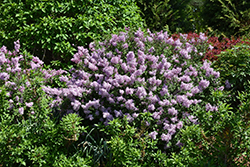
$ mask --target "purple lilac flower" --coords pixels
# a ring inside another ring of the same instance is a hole
[[[193,83],[187,83],[187,84],[183,82],[181,82],[180,88],[181,90],[185,90],[186,91],[191,90],[192,86],[193,88]]]
[[[90,114],[92,112],[89,110],[84,109],[84,113],[86,114]]]
[[[184,75],[178,79],[181,81],[188,82],[192,81],[191,80],[190,76],[186,75]]]
[[[173,115],[177,115],[178,113],[178,111],[174,108],[172,107],[168,109],[168,114]]]
[[[176,128],[179,129],[181,129],[183,127],[183,123],[184,122],[180,121],[176,124]]]
[[[168,106],[172,104],[168,101],[170,100],[165,99],[162,101],[158,101],[158,104],[162,106]]]
[[[176,125],[172,124],[166,129],[168,130],[168,134],[173,135],[176,133]]]
[[[180,142],[180,139],[176,144],[176,146],[180,147],[180,148],[184,146],[184,144]]]
[[[30,62],[31,68],[32,69],[36,69],[40,67],[40,64],[37,64],[32,61]]]
[[[129,51],[127,55],[126,54],[127,60],[125,61],[129,62],[134,60],[135,59],[135,55],[134,52],[130,51]]]
[[[193,88],[192,88],[191,92],[193,95],[201,92],[201,91],[197,86]]]
[[[186,59],[191,59],[191,57],[188,52],[187,50],[183,49],[182,50],[181,49],[179,53]]]
[[[155,109],[155,108],[154,104],[150,104],[148,107],[149,112],[150,111],[154,111]]]
[[[115,116],[118,117],[122,116],[123,115],[121,110],[117,111],[118,110],[114,110]]]
[[[90,120],[91,122],[94,118],[92,114],[91,114],[86,117],[86,118]]]
[[[0,65],[1,65],[7,62],[7,60],[4,53],[0,51]]]
[[[178,121],[178,119],[176,115],[175,117],[171,118],[171,121],[174,123]]]
[[[109,97],[110,96],[106,89],[102,88],[100,88],[99,91],[99,95],[101,95],[103,97]]]
[[[105,67],[103,70],[104,73],[106,73],[106,75],[111,76],[112,75],[114,71],[114,67],[112,66],[107,66],[109,67]]]
[[[38,58],[39,57],[34,56],[33,57],[32,61],[40,65],[44,64],[45,63]]]
[[[127,118],[128,122],[131,122],[135,119],[128,113],[123,114],[126,115],[126,120]]]
[[[132,117],[136,118],[140,115],[138,113],[134,113],[133,112]]]
[[[161,33],[157,35],[159,36],[156,37],[156,39],[162,41],[164,38],[164,34]]]
[[[158,96],[156,95],[152,96],[154,95],[150,95],[148,98],[152,104],[154,104],[160,100]]]
[[[115,101],[112,97],[108,97],[107,100],[110,104],[114,104],[115,102]]]
[[[18,109],[20,110],[19,111],[20,115],[23,115],[24,113],[24,108],[22,107]]]
[[[212,110],[211,109],[212,107],[210,103],[207,103],[206,106],[206,111]]]
[[[120,51],[116,48],[115,48],[116,53],[118,53],[120,55],[123,53]]]
[[[26,84],[27,87],[30,87],[31,85],[29,81],[27,81]]]
[[[170,127],[169,121],[167,120],[162,124],[164,125],[163,129],[166,130]]]
[[[203,79],[199,82],[199,86],[203,88],[204,89],[205,89],[209,86],[210,82],[206,80]]]
[[[202,42],[207,40],[208,37],[205,36],[205,33],[201,33],[200,31],[199,38],[199,40],[200,38]]]
[[[169,134],[167,134],[167,135],[163,133],[161,136],[162,141],[166,141],[168,143],[172,138],[173,137]]]
[[[142,87],[138,87],[137,90],[136,94],[139,98],[140,99],[144,98],[147,94],[145,88],[141,86]]]
[[[218,111],[218,107],[217,106],[213,106],[209,103],[207,103],[206,106],[206,111]]]
[[[152,116],[154,119],[158,119],[159,120],[162,113],[163,112],[154,112],[152,115]]]
[[[127,87],[125,90],[125,93],[128,95],[132,95],[134,93],[134,89],[132,88]]]
[[[14,47],[16,52],[18,53],[20,48],[20,41],[18,39],[15,43],[14,41]]]
[[[180,40],[181,39],[176,39],[178,40],[174,41],[174,46],[178,47],[179,45],[179,48],[182,44]]]
[[[194,117],[196,116],[190,115],[189,114],[188,118],[192,123],[197,124],[198,122],[198,118]]]
[[[155,137],[159,134],[155,131],[154,131],[150,133],[149,132],[149,137],[150,137],[154,140],[157,138]]]
[[[88,63],[89,70],[90,69],[93,71],[97,71],[98,69],[98,67],[92,63]]]
[[[177,104],[177,102],[174,98],[173,100],[172,98],[171,103],[173,105]]]
[[[225,87],[228,89],[232,88],[231,87],[231,85],[227,79],[225,82]]]
[[[134,111],[138,109],[136,108],[134,103],[132,102],[135,100],[132,99],[130,99],[125,102],[125,107],[129,110],[133,110]]]
[[[129,71],[128,70],[128,65],[127,67],[126,63],[122,63],[121,66],[121,67],[124,71],[125,72]]]
[[[152,47],[147,51],[150,53],[154,52],[156,50],[154,49],[156,48]]]
[[[122,45],[123,50],[124,49],[127,49],[128,48],[128,44],[126,43]]]
[[[162,88],[161,92],[160,90],[160,95],[163,96],[167,94],[169,97],[168,86],[164,85]]]
[[[112,87],[113,86],[109,83],[104,81],[102,87],[103,85],[103,89],[104,88],[108,91],[110,91]]]
[[[145,48],[145,44],[141,41],[138,41],[137,44],[138,47],[142,50],[146,49]]]
[[[69,80],[67,76],[60,76],[59,79],[61,82],[68,82]]]
[[[24,86],[20,86],[18,90],[19,90],[22,94],[25,89],[25,87]]]
[[[119,36],[118,37],[119,42],[125,42],[126,41],[126,37],[125,34],[123,34]]]
[[[10,77],[8,73],[4,72],[0,73],[0,79],[5,81],[9,79]]]
[[[142,38],[144,34],[143,31],[142,32],[140,27],[134,34],[136,38],[137,37]]]
[[[82,62],[83,61],[79,58],[82,57],[78,54],[80,53],[75,53],[77,54],[74,54],[73,58],[70,60],[76,63],[77,64]]]
[[[27,103],[28,102],[25,103],[27,107],[32,107],[33,106],[33,102]]]
[[[120,63],[119,62],[119,57],[115,56],[117,57],[112,57],[111,59],[111,63],[116,64]]]

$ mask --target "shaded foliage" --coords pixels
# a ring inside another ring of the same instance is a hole
[[[192,14],[192,10],[188,4],[189,4],[191,0],[163,0],[165,1],[159,0],[136,0],[137,4],[140,8],[142,17],[145,21],[147,25],[147,27],[153,31],[159,31],[165,29],[165,30],[169,30],[170,32],[174,32],[178,31],[183,32],[193,31],[192,23],[189,20],[189,18]]]
[[[204,0],[203,10],[201,14],[205,24],[209,27],[211,32],[223,37],[230,37],[231,35],[236,36],[247,35],[245,34],[249,33],[250,27],[250,21],[249,23],[250,17],[250,3],[249,1],[241,0]]]

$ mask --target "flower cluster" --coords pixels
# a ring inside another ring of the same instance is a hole
[[[201,105],[206,109],[206,103],[205,99],[199,98],[199,95],[210,86],[219,86],[216,84],[220,74],[212,69],[207,61],[203,62],[195,60],[201,59],[204,48],[200,48],[196,47],[197,43],[206,43],[207,38],[203,33],[195,38],[187,39],[187,35],[183,34],[179,40],[169,36],[167,32],[159,32],[154,34],[149,31],[146,33],[140,30],[134,32],[128,31],[112,35],[111,39],[103,42],[95,43],[90,43],[89,50],[82,47],[78,47],[78,51],[71,60],[77,64],[78,69],[72,69],[71,79],[61,75],[61,80],[66,83],[68,87],[59,89],[47,87],[43,90],[52,96],[56,96],[57,102],[70,101],[71,107],[67,108],[61,106],[61,110],[65,110],[70,113],[73,110],[83,116],[90,121],[98,119],[106,125],[108,125],[109,121],[117,117],[126,116],[129,122],[135,121],[139,114],[145,112],[151,113],[154,122],[149,123],[151,131],[148,135],[154,139],[158,138],[167,143],[174,138],[175,134],[184,126],[185,120],[196,124],[200,121],[193,115],[194,106]],[[156,128],[161,129],[156,133]]]
[[[56,71],[57,70],[42,70],[43,62],[38,57],[27,55],[22,55],[19,50],[20,48],[20,44],[19,40],[14,43],[14,51],[10,51],[4,46],[0,48],[0,70],[1,68],[0,77],[0,88],[1,92],[7,92],[1,96],[9,102],[7,110],[12,111],[12,113],[18,117],[22,116],[24,118],[28,118],[29,116],[37,114],[36,109],[39,104],[38,103],[41,98],[39,93],[41,93],[40,86],[45,84],[49,82],[49,79],[52,80],[52,76],[59,75],[64,71],[60,70]]]

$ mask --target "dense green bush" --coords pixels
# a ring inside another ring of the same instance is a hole
[[[138,8],[135,4],[134,0],[118,0],[114,1],[100,0],[73,0],[69,1],[65,0],[42,1],[26,0],[21,1],[17,0],[7,1],[9,0],[3,0],[0,5],[0,28],[0,46],[5,45],[8,49],[13,48],[13,42],[19,39],[22,44],[24,49],[26,49],[35,56],[37,56],[48,64],[52,60],[59,60],[65,63],[68,63],[73,54],[77,46],[86,46],[94,40],[103,38],[105,35],[116,32],[122,29],[126,26],[136,28],[143,27],[143,22],[138,12]]]
[[[250,46],[246,44],[237,44],[237,45],[232,48],[233,49],[228,49],[220,54],[219,56],[218,54],[218,60],[214,62],[213,67],[220,71],[221,77],[221,78],[225,84],[225,86],[231,93],[232,103],[233,107],[238,108],[239,102],[236,97],[238,94],[238,92],[244,92],[249,89],[250,73]]]
[[[201,124],[189,127],[185,127],[182,131],[182,141],[185,145],[180,153],[181,154],[175,154],[172,161],[179,166],[216,166],[225,167],[246,166],[249,164],[250,156],[249,146],[250,146],[249,138],[250,134],[250,121],[249,108],[250,104],[249,97],[249,90],[248,93],[241,94],[240,93],[238,97],[242,104],[235,112],[228,104],[221,102],[218,103],[220,107],[218,108],[218,112],[214,112],[203,110],[198,110],[197,114],[201,118],[203,118]],[[214,91],[213,98],[220,96],[224,96],[224,93],[221,91]]]

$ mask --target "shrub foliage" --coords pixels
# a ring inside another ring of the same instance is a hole
[[[15,0],[11,1],[5,0],[0,4],[1,13],[0,14],[1,21],[0,22],[0,46],[5,45],[9,49],[13,48],[13,42],[18,38],[22,44],[24,49],[43,60],[47,65],[52,60],[59,60],[65,63],[68,63],[76,48],[76,46],[86,46],[94,40],[99,39],[108,34],[113,33],[124,28],[125,26],[137,28],[139,27],[143,27],[143,22],[138,12],[138,8],[133,0],[118,0],[114,1],[98,0],[84,0],[60,1],[56,0],[52,1],[43,1],[27,0],[23,1]]]

